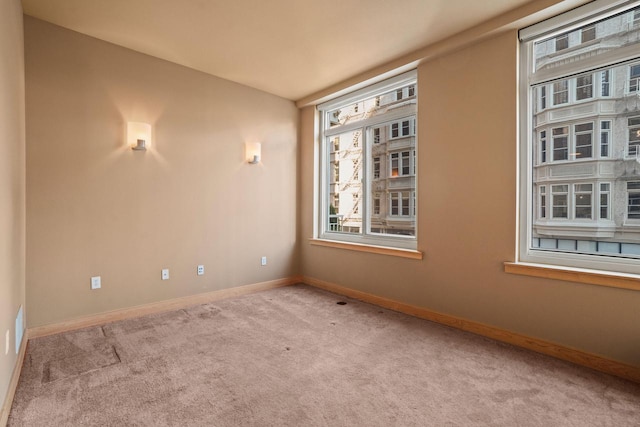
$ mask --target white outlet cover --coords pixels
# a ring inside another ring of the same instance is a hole
[[[263,266],[267,265],[267,257],[265,256],[264,255],[261,259],[261,265]]]
[[[169,273],[169,269],[162,269],[162,276],[161,274],[162,280],[168,280],[170,277]]]
[[[102,288],[101,287],[101,276],[93,276],[95,277],[91,277],[91,289],[93,290]]]
[[[197,275],[204,275],[204,265],[198,265],[197,268]]]

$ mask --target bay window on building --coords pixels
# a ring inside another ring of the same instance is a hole
[[[640,27],[636,19],[640,11],[640,2],[624,2],[608,0],[589,3],[557,17],[521,30],[521,114],[520,203],[518,260],[522,262],[640,274],[640,96]]]
[[[416,222],[415,197],[417,166],[416,159],[416,130],[417,90],[416,73],[413,71],[343,96],[318,106],[322,131],[320,149],[320,188],[318,204],[318,237],[322,239],[343,241],[411,249],[416,249]],[[340,182],[331,177],[340,176]]]

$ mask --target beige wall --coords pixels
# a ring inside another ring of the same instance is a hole
[[[301,270],[305,275],[347,287],[554,342],[636,365],[640,365],[640,323],[638,319],[640,293],[627,290],[511,275],[503,272],[503,261],[514,261],[516,232],[515,213],[516,205],[517,91],[517,35],[514,30],[419,65],[419,179],[418,247],[426,256],[420,261],[308,245],[307,239],[312,237],[314,139],[313,130],[314,109],[310,107],[301,110]]]
[[[0,1],[0,405],[4,402],[9,383],[16,364],[17,356],[15,350],[15,320],[20,306],[25,304],[25,148],[24,123],[24,64],[22,8],[19,0]],[[9,352],[5,354],[5,335],[8,330],[10,335]],[[0,424],[3,417],[0,413]]]
[[[290,101],[66,30],[25,16],[27,147],[27,297],[30,327],[141,304],[292,276],[298,272],[296,229],[296,196],[298,109]],[[155,137],[148,152],[134,152],[123,144],[127,120],[152,123]],[[263,162],[257,166],[244,163],[244,141],[261,142]],[[102,290],[90,291],[90,276],[102,276]],[[161,268],[170,268],[171,280],[160,280]],[[205,264],[205,276],[196,276],[196,265]],[[268,256],[268,265],[260,267],[260,256]]]

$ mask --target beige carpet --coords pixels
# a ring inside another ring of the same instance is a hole
[[[477,336],[307,287],[298,285],[184,309],[33,340],[29,344],[24,366],[9,420],[9,426],[476,426],[640,426],[640,386],[635,384]]]

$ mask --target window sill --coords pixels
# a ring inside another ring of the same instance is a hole
[[[309,241],[311,245],[336,248],[341,249],[363,252],[400,257],[405,258],[421,260],[423,259],[423,254],[421,251],[388,247],[369,245],[356,243],[319,239],[311,238]]]
[[[553,279],[610,287],[634,290],[640,291],[640,275],[607,272],[600,270],[593,270],[565,267],[561,267],[543,264],[539,264],[515,262],[504,262],[504,271],[508,273],[542,278]]]

